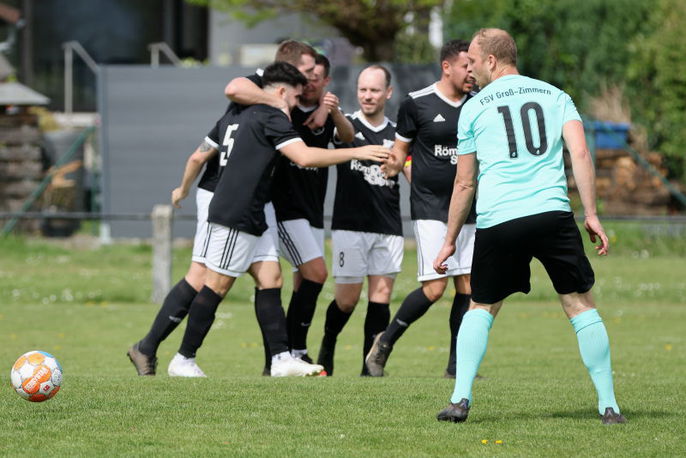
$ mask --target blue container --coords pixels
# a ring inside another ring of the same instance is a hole
[[[590,130],[593,135],[595,149],[622,149],[626,147],[628,132],[630,127],[630,123],[620,123],[601,121],[591,121],[586,123],[586,128]]]

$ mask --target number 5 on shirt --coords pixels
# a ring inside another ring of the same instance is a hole
[[[227,127],[225,135],[223,140],[223,144],[226,148],[225,151],[223,147],[220,156],[220,166],[223,167],[227,165],[228,158],[231,153],[234,144],[234,140],[231,136],[238,128],[240,124],[232,124]]]

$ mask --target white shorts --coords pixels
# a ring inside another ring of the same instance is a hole
[[[277,222],[279,242],[279,250],[281,255],[293,266],[293,270],[296,271],[297,267],[309,261],[323,256],[324,250],[324,230],[319,228],[312,227],[306,219],[290,220]]]
[[[253,260],[257,245],[260,237],[213,223],[209,223],[209,229],[205,259],[205,263],[208,269],[232,277],[238,277],[247,271]]]
[[[275,262],[279,262],[278,237],[274,205],[269,201],[264,208],[265,217],[268,227],[259,239],[252,262],[272,261]]]
[[[446,262],[448,266],[447,274],[438,274],[433,268],[433,263],[443,244],[447,229],[447,224],[436,220],[414,220],[413,225],[417,247],[417,257],[418,269],[417,278],[419,282],[452,276],[470,274],[474,247],[476,224],[464,224],[456,241],[456,251]]]
[[[208,210],[210,202],[213,196],[213,193],[201,188],[197,188],[196,198],[197,218],[196,228],[192,253],[192,261],[204,264],[205,262],[204,252],[205,246],[205,241],[209,230],[208,215]]]
[[[394,278],[401,269],[403,257],[403,246],[404,240],[402,236],[343,230],[332,230],[332,249],[333,254],[332,267],[333,275],[337,284],[343,284],[362,283],[365,277],[369,275],[379,275]]]
[[[207,268],[227,276],[238,277],[247,271],[252,263],[267,261],[278,262],[278,255],[274,208],[271,203],[267,203],[264,210],[268,228],[260,237],[213,223],[208,223],[208,235],[205,241],[205,263]]]

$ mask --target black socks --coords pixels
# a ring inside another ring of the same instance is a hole
[[[181,355],[187,358],[193,358],[203,342],[210,329],[215,318],[215,313],[223,297],[217,294],[207,286],[203,286],[194,299],[190,307],[187,326],[179,351]]]
[[[288,351],[288,338],[286,326],[286,318],[282,307],[280,294],[282,288],[270,288],[261,290],[255,289],[255,311],[262,334],[265,347],[265,367],[270,367],[271,363],[271,357],[277,354]]]
[[[322,284],[303,279],[297,292],[293,293],[288,310],[287,318],[289,345],[291,349],[298,350],[305,350],[307,347],[306,341],[309,328],[315,312],[317,300],[323,286]]]
[[[334,299],[327,308],[325,325],[324,328],[324,335],[322,345],[333,346],[335,343],[338,336],[348,321],[352,313],[342,312]]]
[[[408,294],[390,323],[381,339],[383,342],[392,346],[402,335],[411,324],[425,314],[433,303],[425,295],[421,287]]]
[[[149,332],[139,343],[139,350],[146,355],[154,357],[161,342],[167,338],[177,327],[186,316],[197,292],[183,277],[169,292],[165,298],[163,304],[154,320],[151,328]]]
[[[371,349],[375,336],[379,333],[385,330],[389,323],[390,317],[390,311],[389,304],[385,303],[368,302],[367,312],[364,324],[364,337],[362,357],[363,361],[361,375],[369,375],[364,361],[367,354]]]
[[[471,297],[472,296],[456,292],[453,302],[449,320],[451,337],[449,350],[450,349],[448,365],[446,371],[446,372],[452,376],[456,375],[456,342],[457,336],[464,314],[468,311]]]

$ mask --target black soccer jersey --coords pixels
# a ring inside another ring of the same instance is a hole
[[[333,230],[345,230],[395,235],[402,235],[402,226],[400,213],[398,176],[388,179],[384,177],[379,164],[372,161],[354,160],[337,165],[337,179],[332,224]],[[353,143],[341,144],[334,139],[334,146],[343,148],[358,147],[371,144],[391,148],[395,137],[395,125],[386,117],[381,125],[373,126],[366,121],[359,110],[352,115],[346,115],[353,125],[356,132]]]
[[[301,141],[285,114],[281,110],[265,105],[253,105],[237,112],[229,110],[218,123],[222,148],[219,161],[222,171],[209,208],[208,221],[227,227],[258,236],[267,229],[264,213],[264,205],[269,199],[269,191],[275,162],[279,155],[278,150],[282,147],[295,141]]]
[[[412,143],[411,190],[410,200],[411,206],[411,216],[412,220],[429,219],[447,222],[450,201],[452,194],[457,162],[457,123],[462,105],[470,98],[470,94],[457,103],[442,95],[435,84],[410,94],[402,103],[399,110],[396,131],[396,137],[401,140]],[[474,223],[476,216],[473,206],[466,223]]]
[[[204,171],[198,183],[198,187],[214,193],[222,169],[219,165],[219,156],[217,155],[208,161]],[[221,143],[219,139],[218,128],[218,122],[207,135],[205,140],[219,151]],[[263,87],[262,74],[261,68],[254,73],[245,77],[261,88]],[[225,114],[231,111],[236,112],[245,108],[246,106],[230,102],[226,109]]]
[[[297,219],[307,219],[311,227],[323,228],[323,208],[328,176],[328,168],[301,167],[283,156],[277,161],[272,190],[272,201],[274,205],[277,221],[283,221]],[[303,109],[297,105],[291,112],[292,124],[304,142],[311,147],[326,148],[333,137],[334,124],[330,114],[324,126],[314,131],[303,125],[304,121],[311,115],[314,109]]]

